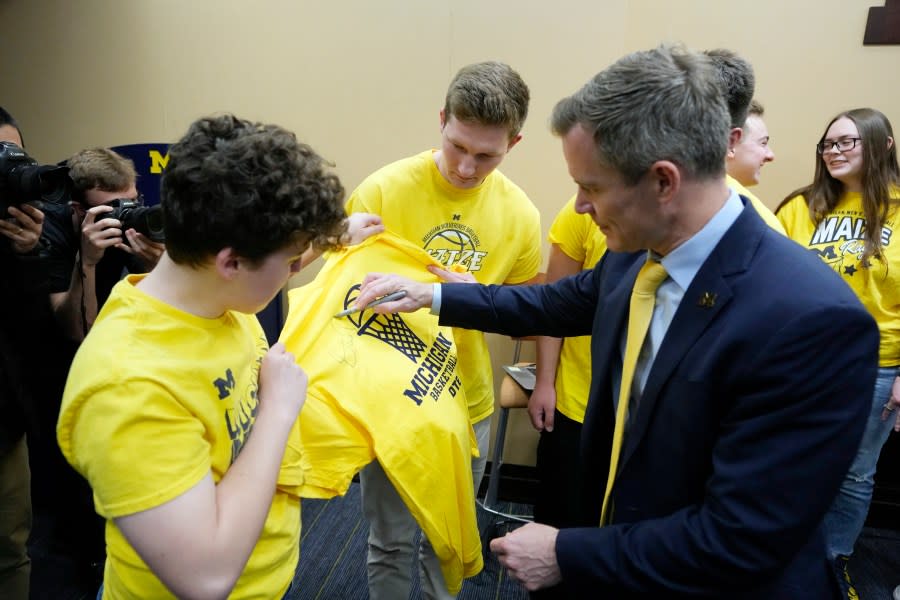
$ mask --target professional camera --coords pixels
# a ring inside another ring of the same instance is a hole
[[[107,203],[115,209],[102,217],[118,219],[122,224],[122,231],[132,228],[155,242],[165,242],[161,206],[145,207],[140,200],[118,199]],[[123,240],[127,243],[127,238],[123,236]]]
[[[7,214],[7,207],[41,200],[54,203],[65,204],[70,200],[73,184],[69,176],[67,167],[54,165],[40,165],[15,144],[4,141],[0,143],[0,219]]]

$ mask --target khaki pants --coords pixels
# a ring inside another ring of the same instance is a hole
[[[379,463],[375,460],[360,471],[361,495],[363,512],[369,524],[367,571],[370,600],[406,600],[409,596],[411,585],[411,571],[414,555],[414,539],[418,526]],[[440,563],[427,539],[423,536],[418,552],[417,564],[424,597],[430,600],[455,598],[447,590],[440,568]],[[473,483],[476,495],[485,471],[487,461],[491,419],[488,417],[473,425],[477,440],[480,457],[472,459]]]
[[[29,595],[30,560],[27,554],[26,545],[31,526],[30,474],[26,441],[24,435],[8,451],[0,456],[0,598],[7,600],[27,600]]]

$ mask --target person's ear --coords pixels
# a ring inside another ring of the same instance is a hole
[[[649,172],[653,192],[661,203],[667,203],[671,201],[680,189],[681,175],[679,168],[671,161],[662,160],[656,162],[650,167]]]
[[[743,129],[739,127],[732,127],[729,133],[728,150],[730,156],[733,156],[733,151],[735,146],[739,144],[743,136]]]
[[[508,144],[507,151],[508,153],[522,138],[522,134],[520,133],[515,136],[511,138]]]
[[[217,273],[224,279],[230,281],[236,278],[242,266],[241,259],[230,246],[220,250],[215,256],[214,262]]]
[[[446,125],[446,117],[444,109],[443,108],[439,110],[440,126],[440,130],[442,133]]]
[[[889,150],[893,147],[894,141],[892,137],[888,136],[887,141],[888,141],[887,148]]]

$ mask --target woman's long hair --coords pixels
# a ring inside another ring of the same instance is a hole
[[[829,122],[818,142],[823,142],[829,128],[837,119],[846,118],[855,123],[862,141],[862,203],[866,224],[865,233],[865,249],[862,259],[863,264],[873,256],[880,258],[882,254],[881,231],[891,206],[900,203],[898,199],[890,197],[895,189],[900,187],[900,167],[898,163],[896,145],[890,122],[884,114],[877,110],[869,108],[858,108],[840,113]],[[845,191],[844,184],[830,175],[821,154],[816,153],[815,175],[812,184],[791,192],[779,205],[778,210],[794,197],[802,194],[807,201],[810,217],[817,226],[834,208]]]

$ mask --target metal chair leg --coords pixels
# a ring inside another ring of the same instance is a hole
[[[505,441],[505,437],[509,414],[509,408],[501,408],[497,428],[495,439],[495,446],[492,455],[491,469],[489,483],[484,505],[490,508],[496,508],[500,478],[500,468],[502,464],[502,458]]]

